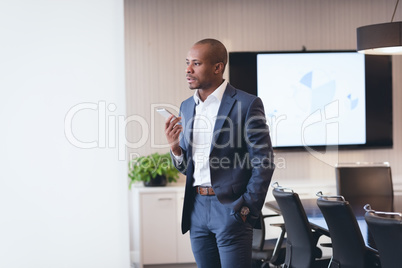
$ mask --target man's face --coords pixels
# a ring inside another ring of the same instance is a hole
[[[210,89],[216,79],[215,68],[215,64],[212,64],[211,60],[208,53],[209,45],[205,44],[201,45],[199,44],[192,47],[188,53],[186,60],[187,67],[186,70],[186,76],[188,84],[190,89],[202,89],[200,90]]]

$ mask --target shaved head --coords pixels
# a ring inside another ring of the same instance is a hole
[[[227,51],[224,45],[219,41],[215,39],[204,39],[195,43],[194,45],[209,45],[210,49],[208,51],[208,57],[209,61],[213,64],[221,62],[224,64],[224,69],[225,69],[227,62]]]

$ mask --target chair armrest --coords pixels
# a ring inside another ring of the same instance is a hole
[[[332,248],[332,243],[320,243],[320,246],[330,248]]]
[[[265,214],[267,215],[263,215],[261,216],[265,219],[266,218],[273,217],[282,216],[279,214]]]
[[[285,250],[281,250],[282,246],[283,242],[284,243],[286,231],[284,223],[273,223],[269,226],[279,227],[281,228],[281,232],[279,237],[278,238],[273,251],[272,256],[270,260],[270,263],[274,265],[278,266],[283,263],[283,261],[281,257],[281,253],[285,252],[283,251]]]
[[[283,223],[273,223],[269,225],[272,226],[279,227],[283,227],[286,225]]]
[[[286,229],[285,228],[285,224],[283,223],[274,223],[270,224],[270,226],[279,227],[283,230],[285,231]]]

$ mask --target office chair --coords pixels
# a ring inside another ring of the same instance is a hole
[[[317,204],[321,211],[324,217],[328,227],[332,243],[333,254],[329,268],[361,268],[380,267],[380,263],[378,255],[375,250],[372,250],[366,247],[366,246],[354,213],[349,203],[345,200],[343,196],[325,196],[320,192],[318,192]]]
[[[316,245],[321,234],[318,233],[312,230],[301,202],[299,196],[290,189],[284,188],[275,183],[273,186],[273,194],[277,202],[284,220],[287,236],[285,262],[283,268],[302,268],[323,267],[327,267],[330,259],[320,259],[322,256],[322,251]]]
[[[365,219],[368,225],[370,231],[373,237],[380,256],[381,266],[383,268],[392,268],[400,266],[402,249],[402,214],[393,212],[384,212],[372,210],[368,203],[364,208],[366,210]]]
[[[260,268],[266,267],[268,268],[270,264],[277,266],[283,264],[285,257],[286,247],[285,228],[284,224],[271,224],[272,226],[276,226],[282,228],[281,233],[278,239],[265,239],[266,229],[265,223],[265,219],[270,217],[279,216],[278,214],[274,214],[264,215],[260,212],[260,221],[261,229],[253,228],[253,239],[252,252],[253,268]]]
[[[338,164],[335,169],[336,171],[336,179],[337,195],[342,195],[349,203],[354,211],[356,216],[364,216],[365,212],[363,208],[365,204],[370,203],[374,209],[384,211],[393,211],[393,188],[391,172],[391,168],[389,163],[383,163]]]

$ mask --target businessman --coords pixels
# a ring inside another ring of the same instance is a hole
[[[182,233],[190,231],[192,249],[198,268],[231,268],[235,267],[244,268],[251,267],[252,231],[264,203],[274,169],[272,146],[266,121],[262,101],[257,97],[246,93],[230,85],[223,77],[227,61],[227,52],[225,47],[220,41],[213,39],[204,39],[194,44],[187,54],[186,63],[186,77],[190,89],[194,91],[194,95],[181,104],[179,118],[170,117],[165,123],[165,133],[171,148],[172,159],[177,169],[186,175],[185,195],[182,218]]]

